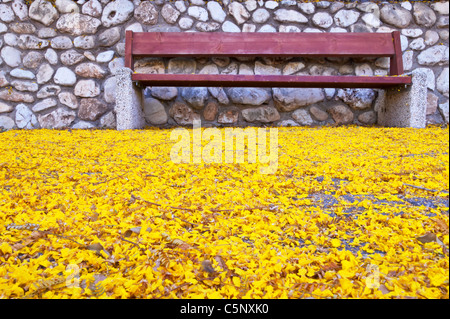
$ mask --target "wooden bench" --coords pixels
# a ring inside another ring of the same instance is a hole
[[[315,57],[390,57],[390,76],[326,76],[282,75],[239,75],[195,74],[132,74],[132,80],[147,86],[215,86],[228,87],[293,87],[338,88],[382,88],[395,86],[403,84],[411,84],[411,77],[403,76],[403,66],[400,39],[400,33],[396,31],[389,33],[217,33],[189,32],[182,33],[174,32],[140,32],[126,31],[126,41],[125,66],[134,70],[134,57]]]
[[[146,86],[167,86],[184,87],[189,86],[206,87],[278,87],[301,88],[394,88],[412,85],[412,76],[404,75],[401,45],[400,40],[400,32],[396,31],[389,33],[231,33],[215,32],[211,33],[203,32],[140,32],[126,31],[125,54],[125,68],[131,71],[131,81]],[[390,61],[390,73],[386,76],[361,76],[345,75],[321,76],[299,75],[256,75],[204,74],[143,74],[134,72],[134,59],[143,57],[277,57],[352,57],[365,58],[389,57]],[[119,85],[124,80],[117,80]]]

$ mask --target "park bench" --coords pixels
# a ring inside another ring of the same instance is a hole
[[[127,97],[127,92],[139,90],[130,81],[141,86],[210,87],[278,87],[301,88],[363,88],[386,89],[379,112],[379,124],[389,126],[423,127],[425,119],[426,75],[418,71],[414,82],[415,74],[404,75],[400,35],[397,30],[390,33],[259,33],[187,32],[135,32],[127,30],[125,41],[125,68],[117,72],[118,98],[116,109],[127,108],[122,97],[128,98],[128,103],[139,101],[138,97]],[[301,75],[257,75],[227,74],[147,74],[134,72],[134,60],[143,57],[269,57],[275,58],[284,57],[360,57],[367,58],[388,57],[390,61],[389,76],[363,76],[335,75],[323,76]]]

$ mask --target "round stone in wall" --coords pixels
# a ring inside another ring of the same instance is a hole
[[[82,13],[85,14],[95,17],[97,17],[101,16],[102,12],[102,7],[101,3],[97,0],[91,0],[82,5]]]
[[[16,90],[21,91],[35,92],[38,91],[38,84],[34,82],[28,81],[15,80],[11,82],[11,84]]]
[[[231,22],[227,20],[222,25],[222,31],[227,32],[241,32],[240,28],[232,22]]]
[[[425,4],[420,2],[416,2],[413,7],[414,8],[413,12],[413,16],[416,23],[421,26],[426,27],[428,28],[433,26],[436,22],[436,15],[432,9],[430,7]]]
[[[94,48],[96,45],[96,37],[92,35],[88,36],[80,36],[75,38],[73,42],[73,43],[76,48],[85,49],[85,50]]]
[[[185,30],[191,28],[193,24],[194,21],[191,19],[187,17],[183,17],[179,20],[179,24],[180,28]]]
[[[155,98],[145,97],[143,100],[143,109],[145,120],[149,123],[155,125],[159,125],[164,124],[168,121],[168,117],[163,104]]]
[[[334,19],[335,22],[337,26],[342,27],[347,27],[355,23],[358,19],[360,15],[360,13],[352,10],[341,10],[335,14]]]
[[[36,27],[33,24],[29,23],[24,23],[20,22],[22,23],[14,23],[10,24],[10,30],[16,33],[23,34],[31,34],[35,32],[36,31]]]
[[[212,19],[217,22],[222,23],[224,22],[226,18],[226,14],[219,3],[214,1],[208,1],[207,6],[207,8],[210,14]]]
[[[101,21],[104,27],[108,27],[115,26],[123,23],[130,19],[133,14],[134,6],[132,2],[127,0],[116,0],[107,4],[103,10]]]
[[[116,119],[114,114],[112,111],[104,115],[100,118],[100,126],[104,128],[114,129],[116,126]]]
[[[70,66],[78,63],[85,59],[85,56],[74,50],[70,50],[63,52],[60,57],[61,61],[64,65]]]
[[[242,115],[244,119],[248,122],[252,122],[269,123],[277,121],[281,118],[279,113],[276,108],[275,108],[271,106],[262,106],[254,108],[250,108],[242,110]]]
[[[421,52],[417,57],[417,62],[421,65],[431,66],[441,62],[447,62],[448,64],[449,58],[448,54],[449,52],[448,47],[444,45],[436,45],[434,46],[429,48]]]
[[[373,111],[368,111],[363,113],[358,116],[358,121],[359,121],[364,124],[368,125],[372,125],[376,123],[377,117],[375,112]]]
[[[88,34],[95,34],[98,28],[101,24],[101,21],[98,19],[90,16],[77,13],[73,13],[69,14],[65,14],[60,17],[56,23],[56,27],[60,32],[64,33],[68,33],[75,36],[83,35]]]
[[[171,100],[175,98],[178,94],[178,89],[175,87],[152,87],[151,90],[151,95],[156,98],[164,100]]]
[[[341,125],[351,124],[353,122],[354,116],[351,110],[346,106],[342,104],[338,104],[331,107],[331,108],[327,110],[329,112],[336,124]]]
[[[397,5],[389,4],[384,4],[380,11],[380,17],[383,22],[394,26],[398,28],[405,28],[412,22],[412,17],[411,13],[407,10]]]
[[[30,5],[29,10],[29,16],[30,18],[39,22],[47,26],[51,25],[58,17],[58,11],[53,7],[52,3],[45,0],[36,0]]]
[[[26,68],[35,69],[41,64],[44,59],[44,55],[42,53],[35,51],[30,51],[32,52],[27,53],[23,59],[23,64]]]
[[[283,112],[287,112],[295,110],[302,107],[320,102],[326,99],[322,89],[314,88],[273,88],[273,96],[275,104],[278,110]]]
[[[134,16],[140,23],[148,25],[154,25],[157,23],[158,19],[158,12],[154,6],[150,1],[142,1],[134,11]]]
[[[29,17],[28,12],[28,8],[26,4],[21,0],[15,0],[12,5],[12,8],[15,14],[19,19],[20,21],[24,21],[28,19]]]
[[[106,112],[107,110],[107,105],[99,100],[95,98],[88,98],[84,99],[81,99],[80,105],[78,113],[79,118],[83,120],[94,121],[100,118],[100,116]]]
[[[34,79],[35,77],[34,73],[30,71],[21,69],[20,68],[16,68],[10,71],[10,76],[17,78],[24,79]]]
[[[60,103],[67,106],[72,109],[77,109],[78,107],[78,101],[76,97],[76,96],[69,92],[60,92],[62,93],[58,94],[58,98]]]
[[[190,6],[188,9],[188,15],[196,19],[197,20],[205,22],[208,20],[208,11],[205,9],[201,7],[197,6]]]
[[[75,68],[75,73],[80,76],[82,77],[95,78],[99,79],[104,77],[106,75],[106,71],[98,65],[94,63],[86,62],[88,63],[83,63],[79,65]]]
[[[181,95],[188,104],[195,109],[199,110],[203,108],[208,97],[208,91],[206,87],[186,87],[181,89]]]
[[[38,84],[43,84],[48,82],[52,77],[54,73],[54,69],[47,63],[43,64],[39,67],[36,75],[36,79]]]
[[[100,93],[100,89],[99,87],[94,80],[82,80],[78,81],[74,89],[74,93],[76,96],[83,97],[95,97],[99,95]]]
[[[311,114],[319,121],[326,121],[328,118],[329,117],[327,113],[319,108],[320,107],[315,106],[311,106],[310,111]]]
[[[54,3],[54,4],[60,13],[78,13],[80,10],[78,6],[74,1],[68,0],[56,0]]]
[[[98,35],[98,42],[100,46],[111,46],[113,45],[120,40],[121,33],[120,32],[120,27],[115,27],[113,28],[109,28]]]
[[[0,101],[0,113],[6,113],[10,112],[14,109],[12,105],[7,104]]]
[[[234,1],[229,4],[228,9],[230,15],[233,16],[237,24],[242,24],[247,21],[250,17],[250,14],[241,3]]]
[[[239,114],[240,113],[236,110],[228,110],[220,113],[218,117],[217,122],[221,124],[234,124],[238,122]]]
[[[140,73],[159,74],[164,74],[165,72],[165,68],[163,60],[158,58],[145,58],[139,60],[135,62],[134,67],[136,73]]]
[[[314,124],[314,121],[309,113],[306,109],[297,109],[292,113],[292,117],[295,121],[301,125],[306,125],[308,126]]]
[[[2,129],[9,130],[14,128],[15,126],[14,120],[7,116],[0,116],[0,129]]]
[[[65,86],[71,86],[75,84],[76,82],[76,76],[74,72],[68,68],[66,67],[61,67],[59,68],[58,68],[54,76],[54,82],[57,84]]]
[[[242,88],[237,87],[233,88],[228,88],[228,95],[233,103],[237,104],[252,105],[258,106],[262,104],[267,102],[270,98],[270,90],[261,88]]]
[[[201,120],[200,115],[194,112],[190,107],[183,103],[179,102],[175,102],[172,106],[169,111],[169,116],[173,118],[177,124],[182,125],[193,125],[194,120],[195,121],[199,121]]]
[[[57,36],[51,40],[50,44],[53,49],[69,49],[73,47],[73,45],[72,41],[69,37],[65,36]]]
[[[275,11],[274,15],[274,19],[280,22],[305,23],[309,22],[308,21],[308,19],[302,14],[297,11],[293,10],[283,9],[279,9]]]
[[[167,23],[174,24],[177,20],[181,13],[172,6],[173,5],[166,3],[161,10],[161,14],[164,19]]]
[[[256,23],[264,23],[270,18],[270,14],[266,9],[260,8],[256,10],[255,10],[252,15],[252,21]]]
[[[198,22],[196,25],[196,29],[202,32],[210,32],[218,30],[220,28],[220,24],[216,22]]]
[[[103,63],[111,61],[113,59],[114,55],[115,52],[112,50],[107,50],[109,51],[105,51],[98,54],[96,58],[96,62]]]
[[[74,121],[76,117],[76,113],[73,111],[68,111],[61,108],[45,115],[39,115],[38,120],[42,128],[53,129],[59,129],[66,128]]]
[[[339,89],[337,96],[354,109],[358,110],[370,108],[372,104],[376,97],[376,92],[372,89]]]
[[[44,86],[38,91],[36,96],[40,99],[58,95],[60,93],[61,89],[61,87],[57,85],[48,85]]]
[[[5,46],[1,51],[1,56],[3,60],[8,66],[12,67],[16,67],[20,65],[21,61],[21,51],[15,48],[9,46]]]
[[[47,98],[45,99],[40,101],[32,107],[33,112],[40,112],[51,108],[57,105],[57,101],[55,99],[51,98]]]
[[[214,121],[218,113],[219,108],[216,102],[211,102],[207,104],[203,111],[203,117],[204,117],[206,121]]]
[[[328,13],[324,12],[318,12],[313,16],[312,21],[315,26],[322,28],[326,28],[330,27],[333,23],[333,18]]]
[[[25,104],[20,104],[16,106],[16,108],[15,121],[18,128],[25,129],[29,129],[38,128],[39,126],[36,116],[33,113]]]
[[[196,69],[196,62],[194,59],[182,58],[174,58],[169,60],[168,67],[168,72],[174,74],[190,74],[195,73]]]

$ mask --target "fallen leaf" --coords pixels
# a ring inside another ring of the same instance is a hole
[[[383,293],[383,295],[390,293],[390,290],[383,284],[381,284],[378,289]]]
[[[219,255],[215,256],[214,258],[218,263],[221,268],[226,271],[228,270],[228,268],[225,262],[221,256]]]
[[[419,241],[424,244],[427,243],[432,242],[436,242],[437,236],[435,234],[431,233],[428,233],[424,235],[416,238]]]
[[[204,260],[202,263],[203,270],[209,273],[214,273],[215,271],[215,270],[212,265],[211,261],[207,260]]]
[[[129,229],[127,231],[126,230],[123,236],[124,237],[126,238],[131,236],[133,233],[138,234],[140,233],[141,229],[141,227],[136,227]]]
[[[86,247],[88,250],[95,251],[97,254],[102,256],[105,257],[102,253],[102,250],[105,255],[106,253],[106,258],[110,256],[109,252],[106,251],[100,243],[95,243],[93,244],[87,245]]]
[[[437,228],[445,234],[448,234],[449,230],[449,226],[444,220],[440,219],[435,219],[436,225],[437,223]]]

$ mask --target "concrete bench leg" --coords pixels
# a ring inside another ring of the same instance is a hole
[[[117,130],[138,129],[143,128],[145,123],[143,114],[142,103],[142,90],[132,83],[131,77],[132,71],[131,69],[124,67],[118,69],[115,74],[116,82],[116,103],[115,108],[116,116]]]
[[[412,73],[412,85],[405,87],[399,87],[387,89],[384,92],[380,90],[381,95],[379,98],[378,107],[376,107],[378,114],[378,125],[389,127],[401,127],[422,128],[426,127],[427,88],[426,82],[427,78],[426,73],[419,70]]]

